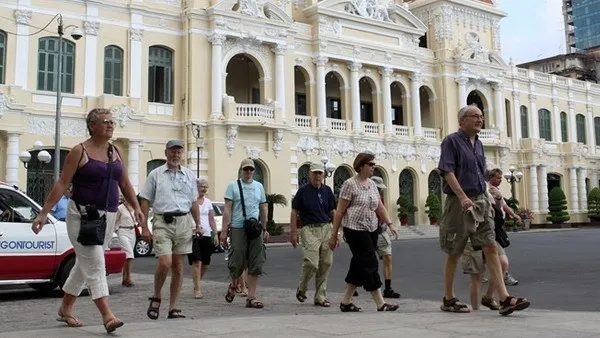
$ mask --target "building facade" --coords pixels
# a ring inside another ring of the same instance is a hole
[[[565,27],[565,32],[567,51],[569,53],[600,47],[600,25],[597,23],[600,22],[600,0],[563,0],[563,12]]]
[[[412,218],[412,224],[427,224],[424,203],[430,193],[441,195],[441,178],[435,173],[442,137],[458,129],[457,112],[462,105],[476,103],[485,114],[485,125],[480,135],[486,150],[488,167],[515,167],[525,175],[515,188],[516,198],[542,222],[548,209],[548,190],[560,185],[566,193],[573,222],[586,220],[587,190],[598,185],[600,150],[600,85],[518,68],[502,61],[499,24],[505,14],[490,1],[462,0],[418,0],[407,3],[388,3],[359,0],[266,0],[122,0],[49,2],[40,0],[8,0],[0,4],[0,129],[3,137],[0,146],[0,179],[23,188],[38,200],[51,183],[51,165],[36,162],[37,151],[44,149],[54,155],[55,110],[58,49],[55,15],[60,12],[65,26],[78,25],[86,32],[78,42],[69,38],[69,28],[64,32],[62,81],[61,158],[74,146],[86,138],[85,114],[94,107],[111,107],[118,122],[113,142],[119,146],[135,188],[141,187],[148,172],[163,163],[165,141],[174,138],[185,139],[188,167],[209,178],[212,199],[221,200],[228,182],[237,178],[237,168],[242,158],[251,157],[257,162],[256,179],[262,181],[267,192],[293,196],[299,184],[307,181],[309,161],[328,160],[337,167],[327,182],[337,193],[342,182],[353,175],[351,164],[356,153],[367,150],[377,154],[377,174],[387,182],[386,203],[394,215],[394,202],[401,194],[409,197],[419,209]],[[289,208],[275,208],[275,221],[286,222],[289,218]],[[22,151],[30,151],[32,158],[25,171],[18,158]]]

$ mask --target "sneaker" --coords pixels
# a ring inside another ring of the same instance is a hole
[[[483,276],[481,283],[488,283],[488,278],[484,277]]]
[[[389,289],[384,289],[383,293],[383,297],[386,298],[400,298],[401,296],[400,294],[396,292],[392,289],[391,288]]]
[[[509,286],[513,286],[518,285],[519,282],[506,271],[504,275],[504,281],[505,285]]]
[[[491,310],[498,310],[500,309],[500,305],[499,304],[494,298],[490,298],[486,296],[483,296],[481,300],[481,305],[487,307]]]

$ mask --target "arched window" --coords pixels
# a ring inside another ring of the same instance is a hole
[[[585,116],[581,114],[577,114],[576,117],[576,126],[577,138],[577,142],[580,143],[586,144],[586,134],[585,125],[586,121],[585,120]]]
[[[5,82],[6,59],[6,40],[7,38],[6,33],[0,30],[0,84],[4,84]]]
[[[123,50],[117,46],[111,45],[104,48],[104,93],[113,95],[122,96],[123,61]]]
[[[59,39],[54,37],[45,37],[39,39],[38,48],[38,66],[37,89],[43,91],[56,91],[57,87]],[[63,39],[62,52],[62,67],[61,71],[62,75],[62,82],[61,84],[62,92],[69,93],[74,93],[74,79],[75,57],[75,45],[73,42]]]
[[[146,176],[148,176],[151,171],[165,164],[166,162],[166,160],[162,159],[155,159],[147,162],[146,167]]]
[[[308,164],[304,164],[298,168],[297,179],[298,183],[298,188],[305,184],[309,182],[310,165]]]
[[[594,120],[595,141],[595,145],[598,146],[600,146],[600,117],[595,117]]]
[[[560,115],[561,132],[561,136],[562,142],[568,142],[568,134],[567,119],[567,115],[565,112],[561,112]]]
[[[173,59],[172,52],[165,47],[157,46],[153,46],[149,48],[149,64],[148,87],[148,101],[151,102],[164,103],[171,104],[173,95]]]
[[[521,138],[529,138],[528,127],[528,110],[526,106],[521,106],[520,109],[521,129]]]
[[[552,137],[550,117],[550,111],[542,108],[538,110],[539,130],[541,139],[545,139],[547,141],[552,141]]]

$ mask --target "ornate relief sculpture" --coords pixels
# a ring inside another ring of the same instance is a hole
[[[228,151],[229,156],[231,156],[236,146],[238,131],[238,126],[236,125],[231,125],[227,127],[226,142],[226,147]]]
[[[239,12],[245,15],[251,16],[254,17],[258,17],[263,16],[258,5],[257,0],[238,0]]]
[[[388,11],[388,2],[380,2],[380,0],[351,0],[346,6],[346,11],[352,14],[367,18],[374,19],[374,20],[391,22]]]

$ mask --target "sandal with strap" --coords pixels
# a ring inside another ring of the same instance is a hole
[[[123,326],[124,324],[121,320],[115,317],[112,317],[114,318],[107,320],[109,321],[104,322],[104,326],[106,331],[108,334],[113,332],[118,328]]]
[[[525,298],[519,298],[511,296],[507,296],[504,300],[500,301],[500,308],[499,313],[504,316],[508,315],[515,311],[520,311],[525,309],[530,306],[530,301]]]
[[[399,306],[400,305],[384,303],[381,307],[376,310],[380,312],[382,311],[386,312],[390,312],[398,310]]]
[[[444,296],[443,300],[443,304],[440,307],[442,311],[460,313],[468,313],[471,311],[470,310],[466,304],[462,303],[455,297],[450,299],[451,300],[446,300]]]
[[[171,319],[186,318],[186,316],[182,314],[182,310],[178,309],[171,309],[168,313],[168,317],[166,318]]]
[[[77,318],[71,315],[64,315],[59,309],[58,316],[56,319],[57,321],[66,323],[68,327],[82,327],[83,323],[77,319]]]
[[[131,280],[127,279],[128,280],[123,280],[122,282],[122,286],[129,287],[133,287],[134,285],[134,284]]]
[[[299,302],[303,303],[305,302],[307,298],[305,292],[303,292],[298,289],[297,290],[296,294],[296,298]]]
[[[346,304],[340,303],[340,310],[343,312],[360,312],[362,311],[361,308],[356,306],[352,303]]]
[[[331,305],[329,301],[328,300],[324,300],[322,301],[315,301],[314,304],[315,306],[326,307],[330,307]]]
[[[150,302],[149,306],[147,310],[147,315],[150,319],[154,320],[158,319],[159,315],[159,310],[161,302],[160,298],[153,297],[149,297]],[[158,304],[155,306],[153,306],[153,302],[154,303]]]
[[[249,308],[262,309],[264,306],[264,304],[256,299],[257,298],[248,298],[246,301],[246,307]]]
[[[235,297],[236,293],[236,288],[230,284],[228,288],[227,293],[225,296],[225,300],[229,303],[232,303]]]

